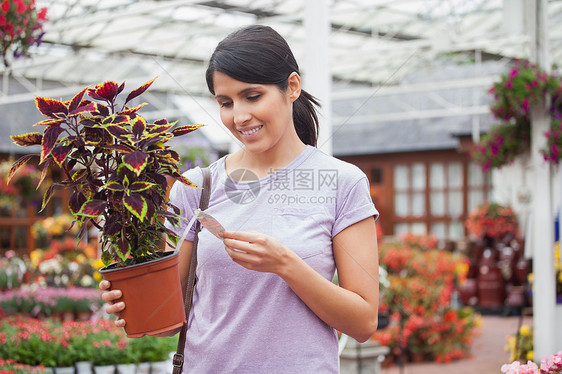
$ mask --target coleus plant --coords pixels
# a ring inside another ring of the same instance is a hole
[[[42,210],[48,204],[56,187],[70,188],[72,192],[67,207],[81,227],[78,237],[83,238],[89,225],[99,228],[102,251],[101,258],[106,266],[115,261],[119,266],[143,262],[159,256],[163,234],[167,234],[172,243],[177,244],[178,236],[164,226],[164,218],[177,225],[181,219],[179,209],[171,204],[167,197],[167,177],[175,178],[187,186],[196,186],[182,175],[179,168],[180,155],[166,144],[172,138],[188,134],[203,125],[191,125],[177,126],[163,118],[151,123],[137,113],[146,103],[131,108],[127,104],[147,90],[154,79],[129,93],[119,110],[116,97],[124,90],[124,82],[120,85],[112,80],[91,88],[85,88],[68,101],[61,101],[37,96],[35,100],[38,110],[48,118],[39,122],[34,126],[44,126],[44,132],[33,132],[11,137],[17,145],[26,147],[36,145],[41,145],[40,154],[28,154],[18,159],[11,168],[8,179],[12,177],[18,169],[34,157],[40,156],[39,165],[43,166],[39,185],[43,182],[50,167],[57,165],[61,168],[66,179],[51,184],[43,195]],[[87,94],[92,100],[84,99]]]

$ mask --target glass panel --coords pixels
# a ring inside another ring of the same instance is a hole
[[[464,236],[464,228],[462,222],[458,221],[454,221],[450,223],[449,228],[449,239],[455,240],[462,239]]]
[[[21,227],[21,226],[15,228],[15,242],[16,240],[15,247],[18,249],[23,249],[27,248],[28,231],[28,227]]]
[[[398,216],[407,216],[409,215],[408,202],[408,194],[404,193],[396,193],[395,196],[395,202],[394,200],[395,208],[395,214]]]
[[[462,214],[463,210],[463,197],[462,192],[458,191],[453,191],[448,193],[448,213],[452,218],[456,218],[460,216]]]
[[[11,231],[10,227],[0,227],[0,248],[5,249],[14,249],[11,247],[10,238]]]
[[[470,163],[469,166],[468,181],[468,185],[471,186],[482,186],[484,182],[484,176],[481,168],[478,164]]]
[[[415,222],[417,223],[412,223],[411,228],[411,232],[416,235],[424,235],[427,233],[426,224],[422,222]]]
[[[451,188],[458,188],[462,187],[462,167],[461,163],[457,162],[453,162],[455,163],[450,163],[448,166],[448,186]]]
[[[425,165],[421,163],[417,163],[412,165],[412,185],[414,189],[424,189],[426,188],[426,184]]]
[[[397,223],[396,225],[395,223],[394,230],[395,236],[399,237],[402,235],[410,232],[409,229],[409,224],[405,223]]]
[[[483,203],[484,201],[484,195],[482,191],[476,190],[471,190],[473,191],[469,191],[468,198],[468,210],[469,212],[473,210]]]
[[[423,192],[417,192],[419,193],[414,193],[412,196],[412,215],[417,216],[424,216],[426,211],[425,202],[425,196]]]
[[[443,223],[437,222],[439,223],[433,223],[431,226],[431,234],[435,236],[435,238],[439,240],[446,239],[446,237],[445,224]]]
[[[444,168],[443,164],[441,163],[432,163],[430,167],[430,186],[433,188],[440,188],[440,189],[445,187]]]
[[[445,194],[442,192],[434,192],[430,194],[430,206],[431,214],[437,216],[441,216],[445,215]]]
[[[408,167],[403,165],[399,165],[394,167],[394,185],[395,189],[407,189],[409,184],[408,181]]]

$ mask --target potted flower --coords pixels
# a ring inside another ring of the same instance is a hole
[[[35,124],[44,127],[44,131],[11,136],[18,146],[41,145],[40,155],[28,154],[17,160],[10,171],[9,177],[33,157],[40,156],[39,165],[43,167],[41,183],[50,167],[59,166],[67,179],[50,184],[43,197],[42,210],[47,205],[56,187],[68,188],[72,191],[68,204],[69,210],[81,227],[77,237],[83,238],[89,227],[94,226],[98,229],[102,260],[106,266],[100,270],[104,277],[112,282],[112,286],[122,290],[127,308],[121,315],[127,320],[126,333],[131,337],[160,333],[181,326],[185,319],[181,288],[177,266],[179,252],[163,253],[162,237],[166,233],[174,245],[179,237],[164,226],[164,218],[177,225],[181,218],[179,209],[170,203],[166,194],[168,185],[167,177],[175,178],[188,186],[195,186],[181,175],[179,168],[180,156],[165,143],[172,139],[189,133],[202,125],[176,126],[164,119],[151,123],[137,113],[145,104],[132,107],[127,105],[148,89],[154,79],[129,93],[122,105],[118,105],[117,99],[125,85],[110,81],[82,90],[69,101],[62,101],[41,97],[36,98],[37,109],[48,118]],[[162,292],[162,283],[170,287],[166,292]],[[83,98],[87,95],[94,101]]]
[[[500,239],[505,235],[509,233],[515,233],[517,229],[517,218],[514,212],[510,207],[495,203],[486,202],[471,212],[465,222],[465,226],[468,230],[469,234],[476,238],[482,238],[486,237],[494,239]]]

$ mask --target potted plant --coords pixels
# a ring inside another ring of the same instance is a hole
[[[68,188],[72,191],[68,204],[69,210],[81,227],[77,237],[83,238],[91,225],[99,230],[102,260],[105,266],[100,271],[104,277],[112,282],[112,286],[122,290],[127,307],[121,315],[127,320],[126,331],[129,337],[139,337],[148,334],[156,334],[176,328],[186,321],[177,266],[179,252],[163,253],[162,234],[167,234],[173,244],[177,244],[178,236],[164,226],[164,219],[179,225],[180,216],[178,208],[170,204],[167,197],[168,177],[174,178],[189,186],[195,186],[181,175],[179,168],[180,155],[166,144],[170,140],[198,129],[201,125],[176,126],[164,119],[151,123],[137,113],[145,104],[129,107],[129,103],[149,88],[154,79],[129,93],[122,106],[116,101],[125,85],[110,81],[82,90],[69,101],[62,101],[41,97],[35,99],[38,110],[48,118],[35,124],[44,127],[44,131],[11,136],[18,146],[41,145],[40,155],[31,154],[23,156],[14,163],[8,178],[33,157],[40,156],[39,165],[43,167],[41,184],[51,166],[59,166],[67,179],[52,183],[45,192],[42,203],[42,210],[47,205],[56,187]],[[161,288],[163,284],[170,288],[164,293]],[[92,100],[84,99],[87,94]]]

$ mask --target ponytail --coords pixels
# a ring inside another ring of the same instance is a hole
[[[298,136],[303,143],[316,147],[319,133],[319,122],[316,110],[320,105],[316,98],[304,90],[301,90],[301,93],[299,97],[293,104],[293,120]]]

